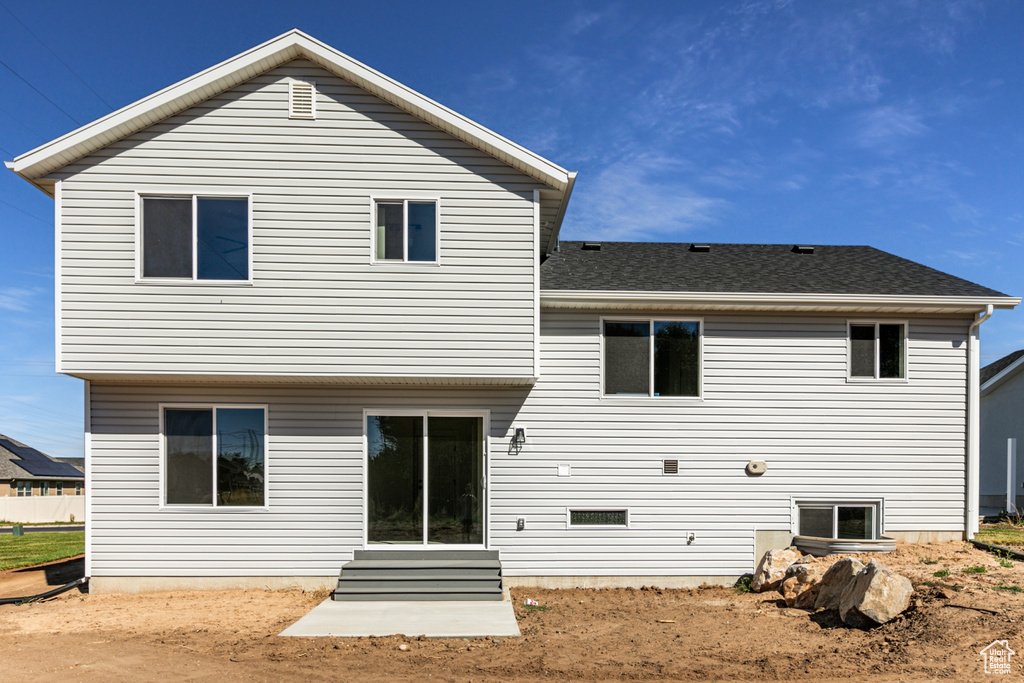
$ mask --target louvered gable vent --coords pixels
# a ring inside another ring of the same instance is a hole
[[[293,81],[289,81],[289,118],[294,119],[316,119],[315,96],[315,86],[313,82]]]

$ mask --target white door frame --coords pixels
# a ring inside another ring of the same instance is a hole
[[[384,550],[469,550],[490,549],[489,527],[491,516],[490,493],[490,409],[468,410],[422,409],[418,410],[383,408],[378,409],[364,408],[362,412],[362,541],[363,549]],[[482,529],[484,544],[430,544],[425,542],[416,544],[371,544],[368,540],[368,528],[369,524],[368,505],[369,462],[368,449],[367,420],[369,416],[424,417],[423,449],[423,490],[424,494],[423,511],[423,530],[425,536],[428,528],[428,506],[427,502],[429,441],[429,430],[428,423],[430,417],[475,417],[482,418],[482,449],[484,479],[482,486],[484,496]]]

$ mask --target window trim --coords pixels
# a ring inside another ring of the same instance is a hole
[[[222,188],[206,190],[199,188],[190,187],[177,189],[162,188],[153,190],[138,187],[135,192],[135,284],[170,284],[208,286],[245,286],[254,284],[253,262],[254,211],[255,193],[249,190],[242,190],[235,192],[225,192]],[[248,279],[229,280],[209,279],[198,279],[198,244],[197,201],[199,197],[208,198],[220,198],[247,199],[248,205],[247,215],[248,225]],[[192,278],[143,277],[143,200],[148,197],[159,198],[182,198],[191,197],[192,207]]]
[[[490,493],[491,485],[491,409],[474,410],[470,409],[415,409],[379,407],[380,408],[363,408],[362,413],[362,530],[361,537],[363,549],[380,550],[409,550],[416,551],[437,549],[437,545],[425,544],[401,544],[393,545],[369,542],[369,443],[367,429],[367,421],[369,417],[422,417],[424,421],[423,447],[424,469],[423,487],[429,485],[429,479],[426,475],[426,469],[429,445],[429,429],[428,422],[430,417],[482,417],[482,435],[484,484],[483,489],[484,500],[483,549],[492,549],[491,532],[492,514]],[[480,549],[480,544],[443,544],[443,549],[455,550],[464,549]],[[427,514],[424,510],[424,522]]]
[[[423,194],[412,192],[374,194],[369,196],[370,218],[369,222],[370,242],[370,264],[375,266],[384,265],[394,265],[406,268],[410,266],[441,266],[441,260],[440,240],[441,234],[441,200],[439,196]],[[408,256],[408,206],[409,202],[433,202],[435,206],[435,259],[431,261],[409,261]],[[376,225],[377,205],[382,202],[403,202],[403,259],[377,259],[377,234]]]
[[[874,527],[875,536],[871,539],[841,539],[845,540],[878,540],[883,538],[885,533],[884,524],[884,498],[847,498],[839,496],[802,496],[791,498],[791,531],[796,537],[801,535],[799,525],[800,507],[833,507],[833,534],[837,531],[838,518],[837,509],[841,507],[873,507],[875,512]],[[836,539],[837,535],[831,538]]]
[[[178,511],[189,512],[206,511],[251,512],[270,511],[269,489],[270,481],[269,463],[270,459],[269,414],[269,404],[241,403],[201,403],[159,403],[159,415],[159,502],[158,509],[162,511]],[[216,459],[217,442],[216,435],[216,409],[262,409],[264,414],[263,455],[264,477],[264,504],[260,506],[219,506],[216,502],[216,478],[217,474]],[[165,414],[167,409],[214,410],[212,442],[213,462],[211,475],[213,487],[212,503],[208,505],[191,503],[183,504],[166,503],[167,456],[165,426]]]
[[[614,505],[597,507],[591,506],[574,506],[565,508],[565,529],[627,529],[631,528],[632,517],[631,510],[628,506],[615,506]],[[605,512],[610,511],[617,512],[621,511],[625,513],[626,521],[625,525],[575,525],[571,523],[572,512]]]
[[[600,358],[600,381],[599,392],[601,400],[622,400],[633,401],[656,400],[660,402],[682,401],[688,403],[703,401],[704,360],[704,317],[649,316],[599,316]],[[655,322],[696,322],[698,326],[698,392],[696,396],[654,396],[654,374],[655,362],[653,326]],[[650,331],[649,378],[648,392],[646,396],[639,394],[607,394],[605,386],[607,361],[604,326],[606,322],[648,322]]]
[[[847,319],[846,324],[846,381],[850,383],[877,383],[900,384],[908,383],[910,374],[909,361],[909,320],[859,319]],[[903,325],[903,345],[902,343],[904,376],[896,378],[879,378],[880,363],[879,325]],[[874,377],[852,376],[853,359],[852,354],[852,329],[853,325],[874,325],[875,330],[874,359]]]

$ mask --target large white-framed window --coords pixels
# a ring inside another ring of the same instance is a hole
[[[601,322],[602,354],[602,392],[603,396],[700,398],[702,379],[702,318],[636,318],[602,317]]]
[[[40,485],[40,496],[46,496],[50,495],[50,489],[51,483],[48,481],[42,481]]]
[[[854,381],[907,381],[907,339],[908,325],[906,321],[866,321],[850,320],[848,324],[848,379]]]
[[[871,540],[881,538],[883,531],[883,503],[880,499],[860,500],[834,499],[798,499],[794,501],[796,527],[795,531],[796,535],[820,538]]]
[[[252,282],[252,213],[253,199],[251,193],[232,193],[196,192],[168,193],[137,191],[136,196],[136,276],[138,281],[244,284]]]
[[[371,263],[409,263],[438,264],[440,245],[440,201],[437,197],[423,198],[407,197],[403,198],[371,197],[372,216]]]
[[[267,466],[267,406],[247,404],[161,404],[160,409],[161,458],[161,507],[246,508],[269,508]]]
[[[32,496],[32,485],[31,481],[18,481],[16,485],[17,497],[28,497]]]

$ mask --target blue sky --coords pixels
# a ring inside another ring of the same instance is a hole
[[[1014,295],[1024,294],[1024,125],[1024,4],[1013,2],[878,1],[650,2],[309,2],[23,2],[0,0],[0,154],[9,159],[295,26],[580,175],[563,230],[564,238],[871,245]],[[11,173],[0,168],[0,227],[5,265],[0,272],[0,431],[54,455],[82,454],[82,382],[53,373],[53,201]],[[983,326],[982,364],[1024,346],[1024,311],[999,312]]]

